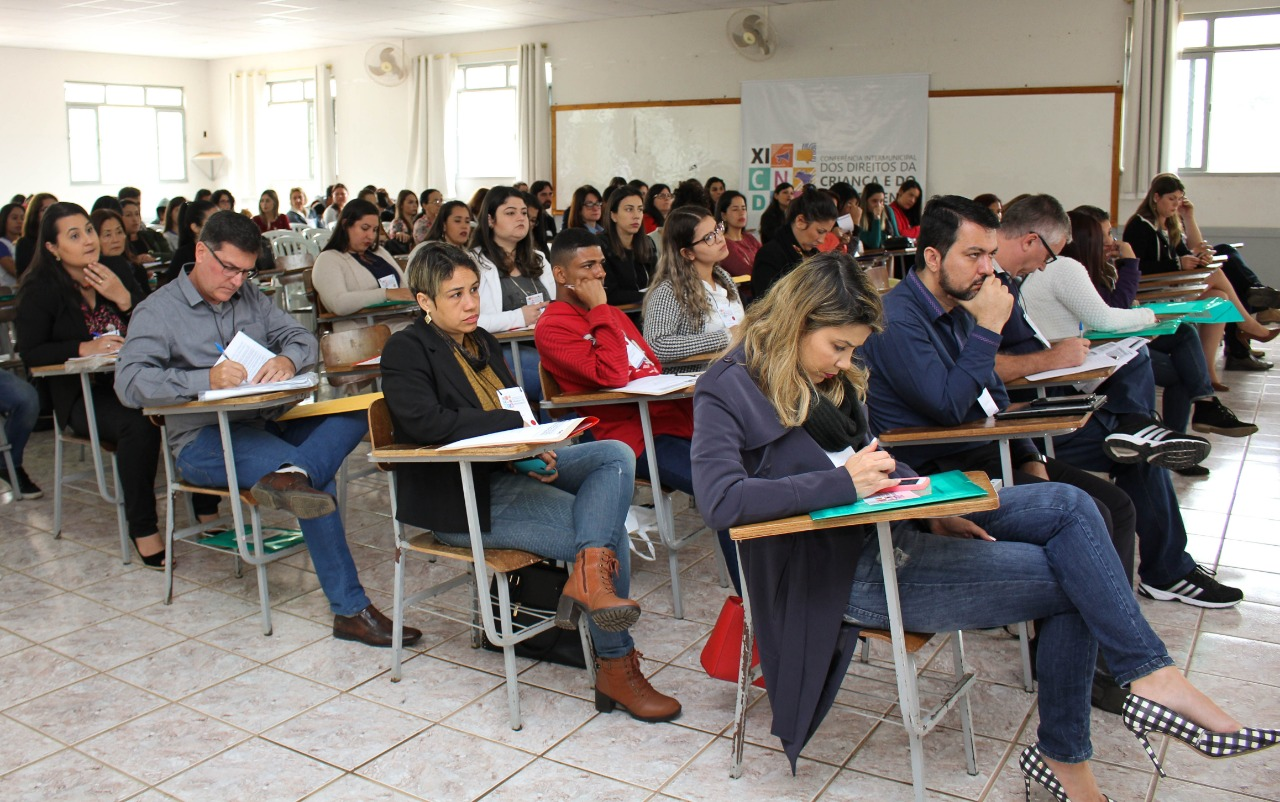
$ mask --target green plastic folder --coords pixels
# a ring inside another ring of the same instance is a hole
[[[930,493],[920,497],[872,505],[861,499],[853,504],[834,507],[812,512],[810,516],[812,520],[818,520],[934,504],[970,498],[985,496],[987,491],[967,478],[962,471],[954,470],[930,476]]]
[[[1119,332],[1100,330],[1090,330],[1085,332],[1083,336],[1090,340],[1102,340],[1121,339],[1132,336],[1145,337],[1155,337],[1174,333],[1181,320],[1166,320],[1147,328],[1131,331]]]
[[[1233,304],[1222,298],[1200,299],[1202,300],[1151,303],[1140,305],[1140,308],[1150,309],[1155,315],[1180,315],[1187,323],[1222,323],[1241,322],[1243,318]]]
[[[303,540],[302,530],[267,527],[263,527],[263,548],[266,553],[274,553],[301,544]],[[237,551],[236,537],[233,531],[226,530],[198,540],[200,545],[213,547],[229,551]],[[254,550],[251,531],[247,528],[245,535],[248,549],[251,554]]]

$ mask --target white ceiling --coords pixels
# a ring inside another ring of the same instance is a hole
[[[648,16],[712,9],[777,5],[789,0],[536,0],[261,0],[0,0],[0,46],[6,46],[207,59],[460,33],[597,20]]]

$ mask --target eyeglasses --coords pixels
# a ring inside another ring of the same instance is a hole
[[[258,268],[244,269],[240,269],[226,264],[219,258],[215,251],[208,249],[210,254],[220,266],[227,277],[233,277],[238,276],[245,280],[252,279],[259,273]]]
[[[669,200],[673,198],[673,194],[669,192],[663,192],[653,197],[662,200]]]
[[[592,209],[600,208],[604,205],[599,201],[587,201],[583,203],[583,208]]]
[[[1046,265],[1050,264],[1058,259],[1058,255],[1053,250],[1043,236],[1038,233],[1033,232],[1044,248],[1048,255],[1044,263]]]
[[[702,243],[709,246],[714,244],[718,240],[722,239],[726,228],[724,223],[720,222],[716,226],[709,234],[696,240],[694,244]]]

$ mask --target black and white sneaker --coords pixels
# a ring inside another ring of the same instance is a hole
[[[1159,587],[1143,582],[1139,583],[1139,593],[1147,598],[1163,601],[1176,601],[1195,606],[1209,608],[1224,608],[1237,605],[1243,598],[1243,592],[1239,589],[1221,584],[1215,578],[1216,572],[1197,565],[1192,571],[1182,578],[1164,587]]]
[[[1134,463],[1144,461],[1157,466],[1170,469],[1183,468],[1198,464],[1207,457],[1211,449],[1209,441],[1202,437],[1176,432],[1154,422],[1148,422],[1142,425],[1121,429],[1107,436],[1103,444],[1104,453],[1112,460],[1122,463]]]
[[[1255,424],[1242,422],[1217,396],[1196,401],[1192,417],[1191,428],[1198,432],[1219,434],[1231,437],[1247,437],[1258,432],[1258,428]]]

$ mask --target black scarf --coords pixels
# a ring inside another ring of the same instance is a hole
[[[815,390],[812,396],[809,413],[802,426],[824,451],[839,452],[849,447],[861,448],[867,435],[867,423],[854,388],[842,377],[844,390],[842,403],[838,406],[825,396]]]

